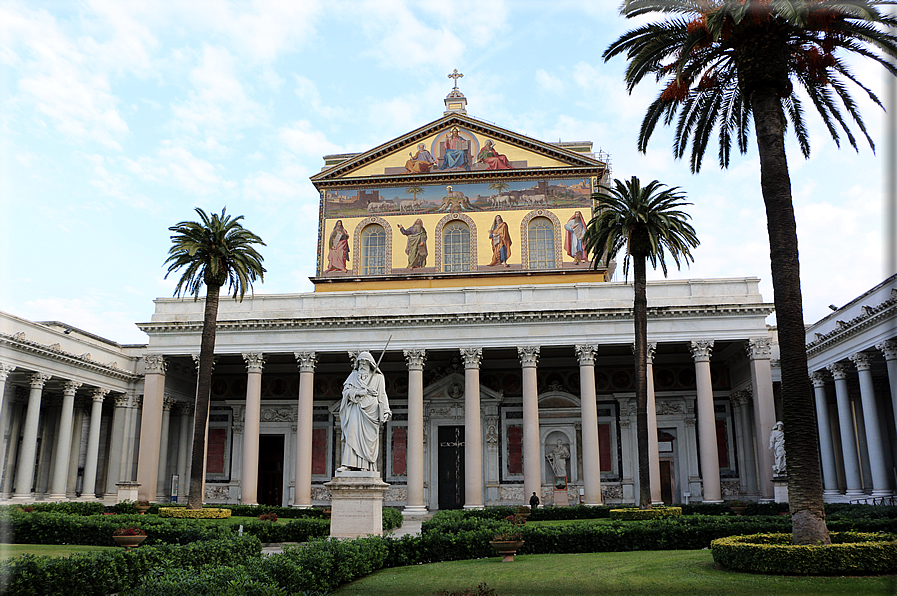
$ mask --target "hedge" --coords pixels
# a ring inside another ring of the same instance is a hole
[[[682,510],[680,507],[657,507],[650,509],[629,508],[619,509],[610,509],[610,515],[611,519],[623,521],[636,521],[658,519],[681,516]]]
[[[260,541],[253,536],[199,542],[183,546],[170,545],[142,546],[137,549],[106,551],[94,553],[74,554],[66,558],[26,555],[12,559],[0,567],[0,584],[6,586],[9,596],[70,596],[74,594],[81,596],[105,596],[140,584],[148,574],[175,568],[190,568],[204,565],[233,566],[254,558],[259,560],[262,551]]]
[[[231,510],[222,508],[212,508],[190,509],[182,507],[161,507],[158,511],[159,516],[165,518],[194,519],[225,519],[231,517]]]
[[[775,574],[806,575],[871,575],[897,573],[897,535],[848,532],[831,532],[832,545],[791,545],[791,534],[759,534],[716,539],[710,544],[715,563],[731,570]]]

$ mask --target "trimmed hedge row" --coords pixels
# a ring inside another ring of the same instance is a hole
[[[658,519],[681,516],[682,512],[681,507],[657,507],[650,509],[641,509],[635,508],[613,509],[610,511],[611,519],[623,521],[633,521]]]
[[[198,567],[203,565],[234,566],[249,560],[261,558],[261,543],[256,537],[247,536],[199,542],[183,546],[166,545],[142,546],[138,549],[107,551],[95,553],[74,554],[67,558],[26,555],[14,558],[0,567],[0,585],[6,586],[9,596],[70,596],[74,594],[81,596],[103,596],[121,591],[141,583],[146,576],[169,569]]]
[[[182,507],[160,507],[158,511],[159,516],[165,518],[190,519],[223,519],[230,518],[232,514],[231,509],[219,508],[212,508],[190,509]]]
[[[59,502],[35,503],[28,505],[0,505],[0,515],[22,510],[26,507],[31,509],[34,512],[42,512],[63,513],[68,515],[89,516],[102,514],[105,509],[104,505],[100,502],[96,502],[61,501]]]
[[[897,572],[897,537],[893,534],[879,534],[848,532],[831,532],[831,546],[811,545],[791,545],[791,534],[758,534],[746,536],[735,536],[713,540],[711,544],[712,555],[716,563],[730,570],[764,573],[803,575],[871,575]]]

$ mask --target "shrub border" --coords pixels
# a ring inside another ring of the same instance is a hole
[[[791,534],[758,534],[715,539],[711,543],[712,556],[716,563],[730,570],[770,574],[807,575],[872,575],[897,572],[897,535],[881,533],[831,532],[832,545],[791,545]]]
[[[182,507],[160,507],[158,516],[162,518],[178,518],[201,519],[223,519],[230,518],[232,513],[230,509],[214,508],[190,509]]]
[[[616,509],[610,509],[610,518],[615,520],[624,521],[635,521],[656,519],[660,519],[670,517],[678,517],[682,515],[682,507],[655,507],[651,509],[628,508]]]

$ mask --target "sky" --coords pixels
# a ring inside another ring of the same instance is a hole
[[[177,277],[164,278],[171,225],[196,218],[194,207],[246,216],[243,225],[263,238],[266,273],[255,294],[311,292],[316,259],[318,195],[308,178],[321,170],[325,154],[365,151],[441,117],[454,68],[465,75],[457,84],[468,100],[468,115],[544,141],[589,141],[610,155],[613,178],[637,177],[680,187],[693,205],[688,208],[701,243],[690,267],[670,271],[669,278],[759,277],[763,298],[772,303],[768,244],[755,149],[733,158],[728,170],[718,168],[714,143],[698,176],[671,155],[672,132],[658,128],[645,154],[638,153],[635,142],[645,109],[660,91],[650,79],[628,94],[623,83],[624,58],[604,62],[600,55],[611,42],[638,23],[620,17],[616,0],[548,1],[261,0],[252,2],[158,0],[0,1],[0,310],[26,319],[61,321],[123,344],[145,343],[148,338],[134,324],[151,320],[155,298],[172,296]],[[798,228],[805,320],[812,323],[888,276],[884,237],[892,233],[885,205],[885,115],[857,90],[855,94],[877,148],[836,148],[817,115],[808,112],[812,155],[804,161],[792,137],[787,145]],[[866,85],[884,97],[884,70],[872,62],[855,62],[854,71]]]

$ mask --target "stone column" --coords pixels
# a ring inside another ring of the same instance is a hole
[[[16,367],[13,365],[0,363],[0,420],[2,420],[6,409],[5,398],[6,384],[9,373],[13,371]],[[9,416],[5,417],[9,419]]]
[[[750,424],[750,407],[751,395],[749,391],[742,390],[733,392],[730,396],[737,424],[738,434],[740,438],[741,470],[741,478],[745,495],[757,495],[758,491],[756,461],[755,457],[753,437]]]
[[[264,355],[260,353],[244,353],[243,357],[246,363],[248,372],[246,395],[246,404],[242,456],[241,504],[257,504],[259,447],[259,442],[261,407],[261,380],[264,363]]]
[[[845,478],[847,486],[846,497],[857,497],[863,494],[862,480],[859,461],[857,441],[854,430],[854,420],[848,394],[847,379],[848,374],[846,365],[842,363],[834,363],[827,367],[834,378],[838,411],[840,435]]]
[[[73,424],[75,393],[82,383],[74,381],[65,381],[64,387],[59,429],[55,447],[52,476],[48,500],[64,500],[66,496],[66,483],[68,472],[71,447]]]
[[[480,400],[479,368],[482,355],[482,348],[461,348],[461,354],[465,367],[465,509],[480,509],[484,508],[483,489],[483,457]]]
[[[537,364],[540,350],[539,346],[518,347],[518,354],[522,364],[523,406],[523,443],[524,489],[524,501],[527,501],[533,492],[541,496],[542,474],[541,449],[539,431],[538,393],[537,380]]]
[[[158,484],[157,485],[156,502],[166,502],[169,489],[168,464],[168,455],[170,440],[170,416],[172,407],[175,403],[175,399],[167,395],[163,400],[163,406],[162,423],[160,437],[159,464]]]
[[[116,500],[118,495],[117,483],[122,482],[122,468],[127,420],[127,408],[130,398],[129,394],[115,394],[114,399],[114,405],[111,429],[111,445],[108,463],[108,471],[105,489],[105,500]]]
[[[775,410],[772,388],[770,339],[766,338],[756,338],[748,341],[746,345],[747,354],[750,360],[750,366],[752,382],[755,438],[756,439],[760,494],[762,502],[770,502],[774,500],[773,470],[773,453],[764,447],[768,445],[770,433],[776,421]]]
[[[657,346],[657,342],[647,342],[647,420],[650,487],[652,505],[663,505],[661,493],[660,478],[659,447],[658,440],[656,404],[653,375],[653,359]]]
[[[894,417],[895,429],[897,429],[897,341],[893,340],[887,340],[876,345],[876,348],[884,354],[886,362],[892,408]]]
[[[99,449],[101,424],[102,403],[109,390],[97,388],[92,393],[92,404],[84,472],[84,479],[81,500],[96,500],[96,485]]]
[[[421,349],[403,350],[408,368],[408,427],[406,457],[407,481],[407,500],[403,515],[423,515],[428,512],[424,500],[424,418],[423,395],[423,370],[426,357],[426,351]]]
[[[178,502],[186,502],[186,498],[189,488],[189,469],[190,457],[192,450],[192,437],[191,433],[193,429],[192,417],[195,408],[194,404],[186,403],[180,403],[180,409],[179,446],[177,466],[177,472],[179,476],[179,489]]]
[[[32,498],[32,486],[34,479],[34,473],[40,416],[40,411],[43,387],[52,375],[41,373],[33,373],[30,380],[30,390],[25,420],[23,437],[17,465],[15,494],[12,499],[19,500],[28,500]]]
[[[575,350],[579,363],[581,400],[582,446],[584,505],[594,506],[602,504],[600,458],[597,404],[594,365],[594,360],[598,345],[576,345]]]
[[[130,400],[127,410],[127,418],[125,442],[126,442],[125,449],[123,455],[122,472],[121,476],[123,481],[136,481],[136,475],[135,469],[137,449],[139,448],[137,432],[137,426],[143,401],[143,396],[135,393],[129,393]]]
[[[9,445],[6,456],[6,464],[4,470],[2,493],[3,499],[10,499],[12,495],[14,474],[13,473],[16,469],[16,465],[18,454],[19,441],[18,439],[21,433],[24,418],[22,410],[25,406],[21,404],[27,400],[25,388],[21,388],[17,390],[15,398],[10,404],[11,413],[10,422],[10,436]]]
[[[73,500],[78,498],[78,471],[80,460],[80,451],[82,431],[86,402],[84,397],[76,397],[74,406],[73,427],[71,442],[72,447],[69,454],[66,494],[66,499]]]
[[[166,364],[163,355],[144,355],[145,374],[143,403],[141,419],[141,427],[139,439],[139,455],[137,461],[137,482],[141,485],[138,489],[138,496],[140,500],[154,500],[156,496],[158,476],[160,443],[164,394]]]
[[[835,495],[839,494],[835,454],[832,439],[831,426],[825,389],[825,377],[822,371],[815,371],[810,374],[814,389],[817,423],[820,448],[820,454],[823,476],[824,495]]]
[[[299,365],[300,372],[297,417],[294,499],[292,505],[302,508],[311,508],[311,498],[312,465],[313,451],[313,393],[314,373],[316,365],[316,353],[310,351],[293,353]]]
[[[858,369],[861,399],[864,418],[865,433],[871,471],[872,488],[871,497],[891,496],[890,485],[885,455],[883,449],[884,443],[881,425],[879,419],[871,371],[872,363],[872,356],[862,352],[858,352],[849,357]]]
[[[702,483],[703,487],[703,502],[716,503],[722,503],[716,430],[716,422],[710,368],[710,358],[714,340],[691,341],[690,348],[695,362],[697,397],[698,421],[698,430]]]

